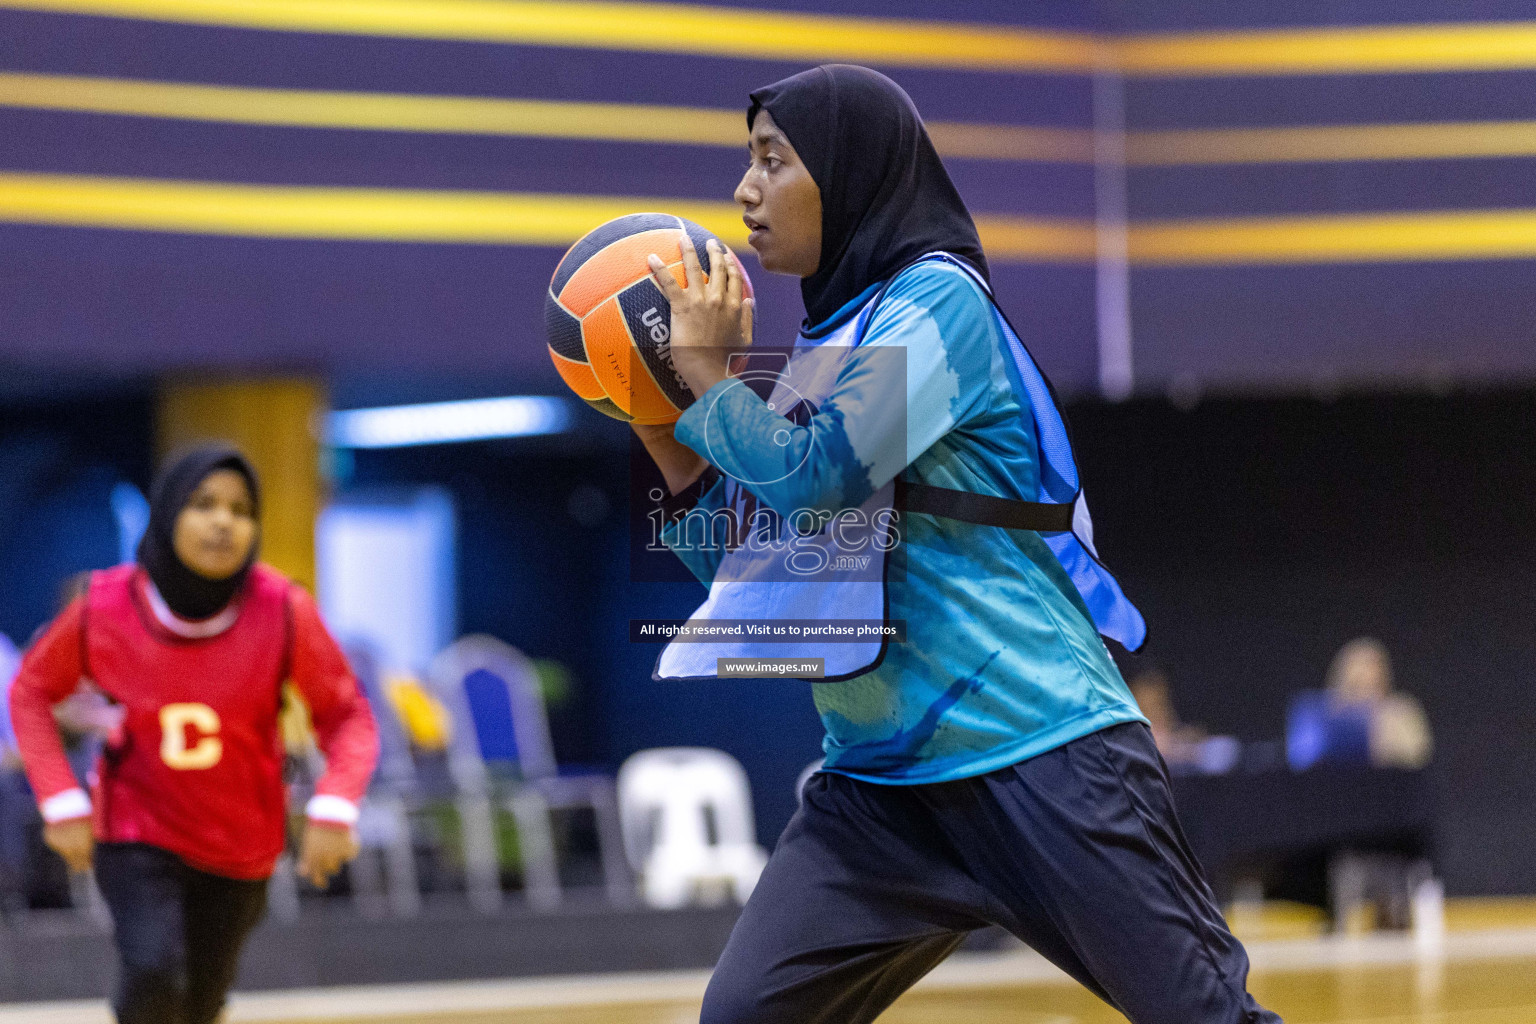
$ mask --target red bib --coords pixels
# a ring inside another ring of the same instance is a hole
[[[137,566],[127,565],[93,574],[84,622],[86,675],[127,712],[121,729],[102,755],[94,797],[97,833],[108,841],[147,843],[171,851],[198,869],[241,880],[266,878],[285,845],[286,803],[278,716],[292,642],[287,579],[264,565],[256,565],[240,597],[235,623],[216,636],[187,640],[158,622],[144,592],[144,578]]]

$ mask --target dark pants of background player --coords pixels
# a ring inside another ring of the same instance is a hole
[[[239,955],[246,937],[264,915],[267,882],[230,879],[195,870],[166,850],[142,844],[113,843],[98,845],[95,856],[96,880],[113,918],[115,943],[120,957],[118,984],[113,1002],[119,1024],[211,1024],[219,1014],[236,973]]]
[[[860,1024],[871,1020],[957,947],[966,932],[995,923],[1010,931],[1138,1024],[1277,1024],[1281,1018],[1259,1006],[1246,991],[1247,954],[1227,928],[1175,816],[1166,770],[1144,724],[1116,725],[1007,768],[954,782],[907,786],[871,784],[831,773],[813,775],[717,965],[704,1000],[702,1024]]]

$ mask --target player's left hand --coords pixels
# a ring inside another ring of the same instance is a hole
[[[754,299],[744,296],[744,273],[723,244],[712,238],[707,244],[710,262],[707,282],[690,238],[680,231],[680,249],[686,285],[680,286],[659,256],[652,254],[649,259],[653,279],[671,306],[670,350],[674,366],[697,396],[727,376],[726,358],[732,350],[751,344]]]
[[[336,823],[310,821],[306,824],[301,843],[297,870],[299,875],[308,880],[317,888],[324,888],[335,873],[345,864],[358,856],[359,846],[354,828]]]

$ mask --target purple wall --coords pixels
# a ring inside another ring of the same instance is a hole
[[[123,375],[210,366],[316,369],[341,382],[349,376],[417,374],[424,384],[472,375],[499,389],[562,390],[545,354],[540,312],[543,290],[561,249],[503,246],[265,240],[0,224],[0,360],[32,370],[93,368]],[[290,185],[560,192],[633,196],[636,209],[656,207],[655,196],[729,201],[744,160],[734,149],[703,147],[250,126],[0,108],[0,170]],[[615,101],[745,108],[746,91],[804,67],[785,62],[237,30],[0,11],[0,62],[7,70],[273,87]],[[1081,127],[1091,119],[1090,87],[1082,78],[888,68],[931,119]],[[1001,265],[998,292],[1046,366],[1072,391],[1093,380],[1092,274],[1088,267]],[[950,171],[977,213],[1092,218],[1092,171],[1084,166],[955,159]],[[760,336],[788,338],[803,315],[794,281],[773,281],[758,270]],[[848,2],[799,5],[806,9],[916,16],[932,5]],[[1014,4],[973,2],[954,7],[952,16],[997,22],[1014,17]],[[1080,5],[1055,2],[1037,12],[1045,23],[1070,24]]]
[[[313,368],[335,380],[413,373],[426,391],[469,376],[496,388],[561,389],[543,354],[538,298],[560,251],[528,247],[258,240],[0,224],[0,360],[14,372],[132,375],[206,366]],[[1389,387],[1536,379],[1530,260],[1134,268],[1131,283],[1135,378],[1141,392],[1304,391],[1386,383]],[[727,200],[740,170],[740,154],[721,148],[247,126],[0,108],[0,170],[297,185],[564,192],[632,196],[637,209],[656,205],[657,196]],[[271,32],[0,11],[0,64],[5,70],[274,87],[733,106],[752,88],[802,67],[778,61]],[[1534,207],[1530,158],[1134,167],[1127,177],[1134,221]],[[1125,88],[1130,130],[1528,119],[1536,73],[1475,73],[1131,79]],[[944,7],[952,19],[1107,32],[1428,21],[1445,16],[1426,0],[1237,5],[1202,0],[1157,4],[969,0]],[[999,263],[998,294],[1055,381],[1069,394],[1093,390],[1097,376],[1093,267],[1083,263]],[[1078,128],[1092,125],[1092,83],[1084,76],[889,68],[930,119]],[[950,172],[977,214],[1093,218],[1093,169],[1080,164],[952,159]],[[925,0],[778,0],[737,6],[905,17],[934,16]],[[763,337],[788,337],[801,315],[794,285],[757,273]],[[1528,3],[1481,4],[1486,18],[1529,16]]]

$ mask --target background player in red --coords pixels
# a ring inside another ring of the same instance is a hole
[[[26,654],[11,693],[12,720],[27,771],[45,819],[45,840],[77,871],[93,867],[112,916],[121,965],[114,1005],[120,1024],[207,1024],[217,1017],[236,972],[240,948],[265,909],[266,882],[286,842],[286,806],[278,722],[283,682],[291,679],[308,705],[328,767],[308,805],[299,870],[319,886],[357,853],[353,824],[378,752],[375,721],[348,665],[309,595],[272,568],[257,563],[259,491],[255,470],[236,449],[209,444],[190,451],[165,466],[151,492],[151,517],[135,563],[94,573],[86,593],[69,604]],[[50,710],[84,679],[90,679],[123,713],[98,765],[90,797],[80,788],[64,756]]]

